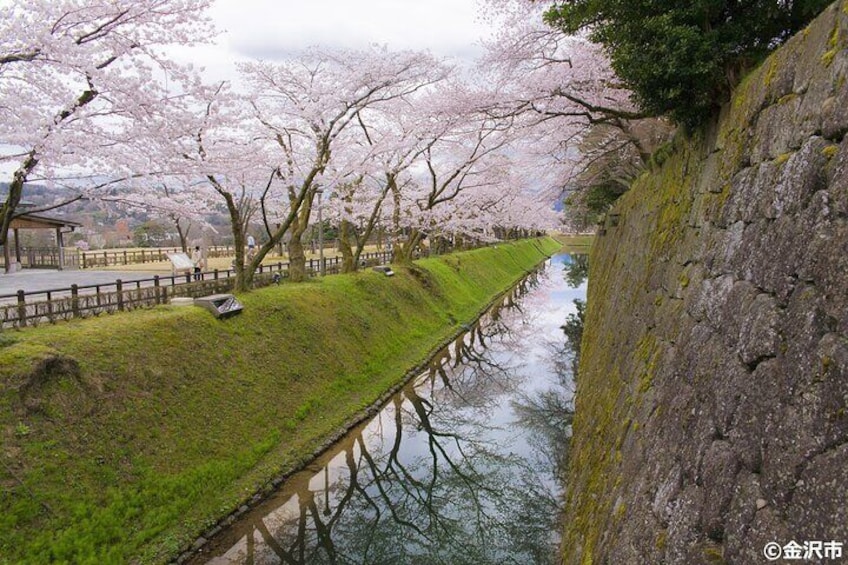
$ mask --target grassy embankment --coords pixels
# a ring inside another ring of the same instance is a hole
[[[420,261],[414,270],[401,269],[393,279],[371,272],[331,277],[315,282],[266,288],[240,297],[245,307],[243,314],[221,322],[202,309],[170,306],[0,334],[0,563],[41,562],[95,563],[160,562],[173,556],[199,533],[282,473],[306,460],[317,446],[393,385],[495,297],[560,245],[549,237]]]
[[[550,236],[558,241],[567,252],[582,253],[589,253],[592,244],[595,238],[595,235],[571,235],[558,233],[554,233]]]

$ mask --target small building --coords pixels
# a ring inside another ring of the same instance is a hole
[[[64,246],[64,234],[72,232],[77,228],[82,227],[82,224],[66,220],[33,213],[23,213],[12,219],[9,227],[13,237],[7,238],[6,243],[3,247],[3,253],[5,272],[12,272],[12,264],[30,267],[39,267],[56,268],[60,270],[67,268],[78,268],[78,262],[76,253],[71,257],[66,257]],[[23,256],[20,243],[19,232],[28,229],[48,229],[55,230],[57,249],[39,250],[38,257]],[[14,249],[14,261],[11,255],[12,244]]]

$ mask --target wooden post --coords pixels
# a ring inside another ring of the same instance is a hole
[[[71,284],[71,291],[72,301],[71,299],[72,313],[73,317],[79,317],[81,316],[79,307],[78,286],[77,284]]]
[[[6,242],[3,246],[4,267],[4,271],[8,273],[11,272],[11,256],[9,244],[10,240],[8,236]]]
[[[51,291],[47,291],[47,296],[48,318],[49,320],[52,324],[55,320],[54,319],[53,310],[52,295]]]
[[[58,251],[58,270],[64,270],[65,265],[64,248],[63,235],[61,231],[61,227],[56,227],[56,236]]]
[[[159,275],[154,275],[155,301],[156,304],[160,304],[162,303],[160,295],[160,284]]]
[[[17,263],[21,263],[21,248],[20,243],[19,232],[18,228],[13,230],[15,241],[15,254]],[[8,261],[8,256],[7,259]],[[8,272],[8,267],[7,270]]]
[[[122,283],[121,279],[117,279],[116,284],[117,298],[118,310],[121,311],[124,309],[124,305],[122,289]]]
[[[25,294],[25,290],[18,290],[17,294],[18,308],[18,315],[19,327],[24,327],[26,324],[26,313]]]

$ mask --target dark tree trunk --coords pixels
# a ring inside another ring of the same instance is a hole
[[[351,235],[353,235],[354,226],[348,220],[342,220],[339,230],[338,237],[338,243],[339,249],[342,255],[341,273],[348,273],[356,271],[358,266],[355,259],[351,243]]]

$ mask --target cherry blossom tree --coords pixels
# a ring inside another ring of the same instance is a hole
[[[409,232],[408,237],[395,248],[396,262],[409,262],[426,236],[437,237],[443,229],[449,210],[462,193],[479,189],[491,184],[491,177],[503,163],[499,152],[508,146],[512,134],[513,116],[494,116],[483,110],[480,101],[485,99],[485,93],[475,89],[466,82],[458,80],[439,86],[423,103],[430,114],[419,134],[423,144],[409,188],[413,205],[396,216],[405,218],[404,226]],[[397,211],[403,204],[402,196],[398,191],[393,199]]]
[[[134,121],[141,120],[179,93],[176,89],[194,80],[193,71],[176,64],[165,55],[163,48],[172,44],[189,45],[210,39],[212,30],[204,12],[211,0],[15,0],[0,7],[0,165],[9,172],[9,190],[0,209],[0,244],[5,245],[9,226],[23,197],[26,183],[34,180],[51,182],[64,176],[87,172],[97,174],[110,169],[114,162],[134,158],[131,153],[120,148],[129,140]]]
[[[215,202],[224,205],[229,219],[235,250],[235,288],[247,291],[252,285],[254,274],[264,256],[247,255],[245,251],[249,223],[260,214],[267,219],[266,201],[282,183],[282,175],[271,146],[261,136],[261,129],[253,114],[253,106],[226,83],[210,86],[199,86],[154,119],[145,123],[146,132],[140,136],[148,146],[148,154],[159,161],[173,185],[176,178],[184,188],[183,195],[194,200],[195,209],[201,210]]]
[[[386,103],[408,96],[439,80],[444,72],[440,64],[428,54],[412,52],[390,52],[384,48],[375,47],[364,51],[321,49],[317,48],[306,50],[294,59],[280,63],[259,62],[241,64],[242,75],[251,88],[250,98],[257,120],[265,127],[265,137],[276,145],[279,165],[278,171],[287,193],[288,217],[259,250],[259,258],[270,252],[288,230],[289,236],[289,273],[292,280],[302,280],[305,275],[305,257],[301,238],[308,226],[317,191],[321,188],[332,189],[354,181],[357,171],[348,163],[343,163],[336,155],[341,146],[354,144],[352,128],[366,112]]]
[[[600,47],[579,36],[566,36],[561,31],[547,26],[542,19],[545,10],[555,3],[550,0],[527,2],[520,0],[489,0],[488,4],[496,6],[498,31],[491,40],[485,42],[487,52],[478,63],[478,70],[494,84],[491,106],[493,112],[533,111],[539,119],[561,118],[560,127],[567,126],[565,137],[591,125],[644,118],[630,100],[631,94],[616,77]]]
[[[500,26],[498,33],[487,44],[488,52],[481,62],[481,72],[486,72],[495,86],[491,107],[492,113],[520,115],[533,130],[527,135],[535,139],[532,150],[549,171],[557,171],[557,176],[547,179],[550,196],[566,191],[585,191],[603,185],[612,179],[627,186],[636,172],[646,165],[653,150],[670,135],[671,128],[661,120],[647,118],[631,101],[631,94],[616,77],[602,49],[581,36],[568,36],[544,23],[542,14],[556,2],[546,0],[527,2],[516,0],[489,0],[486,5]]]
[[[396,228],[393,232],[394,243],[398,244],[400,205],[394,206],[390,217],[384,204],[389,193],[396,202],[406,183],[410,182],[408,171],[427,149],[430,142],[425,135],[430,127],[429,92],[417,92],[413,95],[381,104],[379,110],[360,113],[357,120],[365,152],[361,165],[361,173],[355,182],[347,183],[336,190],[338,208],[337,213],[339,225],[339,246],[343,257],[342,272],[348,272],[356,269],[365,246],[378,224],[391,222]]]

